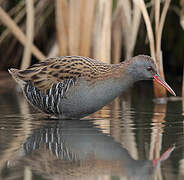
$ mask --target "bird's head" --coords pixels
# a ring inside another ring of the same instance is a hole
[[[149,56],[143,55],[140,55],[133,57],[128,64],[130,64],[127,66],[129,66],[128,70],[133,76],[136,81],[141,80],[152,80],[156,82],[162,86],[173,95],[176,96],[175,92],[171,89],[171,88],[160,76],[158,72],[156,64],[154,60]]]

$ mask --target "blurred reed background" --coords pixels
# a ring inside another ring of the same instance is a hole
[[[47,57],[70,55],[76,55],[87,56],[101,60],[108,63],[117,63],[124,59],[129,58],[137,54],[149,54],[154,57],[158,64],[160,75],[164,78],[164,68],[168,75],[174,79],[178,78],[180,83],[182,82],[183,61],[184,53],[183,49],[184,37],[184,0],[107,0],[41,0],[0,0],[0,53],[1,57],[0,62],[0,70],[6,70],[10,67],[15,67],[23,69],[36,62],[43,60]],[[155,97],[161,97],[166,96],[166,91],[158,86],[154,86]]]
[[[153,56],[158,63],[161,76],[164,77],[165,70],[166,79],[171,81],[171,86],[174,87],[178,83],[182,84],[183,61],[184,53],[183,47],[184,41],[184,0],[84,0],[0,0],[0,71],[7,71],[8,68],[12,67],[24,69],[31,64],[35,63],[49,57],[68,55],[76,55],[87,56],[101,60],[108,63],[118,63],[123,60],[138,54],[147,54]],[[116,99],[111,106],[109,111],[102,110],[90,116],[93,118],[108,117],[111,112],[115,117],[112,121],[102,120],[94,122],[102,129],[102,132],[111,134],[117,142],[126,142],[125,147],[130,150],[130,154],[137,160],[139,157],[134,132],[131,125],[133,124],[130,111],[125,111],[131,107],[131,97],[127,95],[125,100]],[[149,157],[151,159],[154,157],[158,158],[160,154],[165,123],[166,104],[159,105],[154,104],[154,115],[152,119],[153,127],[151,131],[151,137]],[[21,136],[15,136],[9,149],[6,156],[3,154],[1,162],[4,165],[12,155],[11,149],[15,150],[26,138],[30,131],[28,127],[34,124],[30,121],[25,121],[23,125],[21,122],[20,132]],[[25,101],[20,101],[20,113],[24,115],[26,120],[30,119],[27,107]],[[126,131],[122,131],[121,126],[121,117],[115,109],[120,109],[122,114],[124,124],[126,125]],[[165,92],[155,89],[155,95],[158,97],[166,95]],[[144,97],[137,93],[137,97],[144,101]],[[5,82],[0,79],[0,83],[9,84],[6,78]],[[15,102],[14,98],[20,97],[13,95],[12,102]],[[143,113],[145,107],[140,105],[141,110]],[[143,129],[139,128],[139,134],[143,133]],[[4,87],[0,91],[8,91]],[[11,101],[3,101],[3,103],[8,103]],[[184,111],[184,100],[183,102],[183,113]],[[180,96],[182,91],[179,88]],[[183,77],[183,87],[184,85],[184,75]],[[14,107],[10,111],[14,112]],[[184,87],[183,89],[183,98],[184,96]],[[17,168],[14,173],[17,174]],[[22,167],[19,171],[23,171]],[[123,137],[126,140],[122,141]],[[13,122],[7,121],[11,124]],[[7,134],[3,135],[9,137]]]

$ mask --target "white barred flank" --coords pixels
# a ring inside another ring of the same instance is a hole
[[[44,93],[35,87],[27,83],[24,88],[24,92],[27,98],[31,104],[35,106],[42,111],[49,114],[62,114],[61,110],[59,107],[60,104],[63,98],[66,98],[66,94],[71,86],[74,86],[76,82],[76,79],[74,78],[70,79],[68,79],[53,85],[46,93]]]

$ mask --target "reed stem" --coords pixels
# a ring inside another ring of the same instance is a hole
[[[26,29],[26,33],[27,39],[26,37],[26,42],[24,50],[23,58],[21,64],[21,69],[25,69],[26,68],[30,65],[31,57],[31,48],[34,38],[34,0],[26,0],[26,8],[27,14]]]

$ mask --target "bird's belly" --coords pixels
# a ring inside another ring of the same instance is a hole
[[[64,100],[63,98],[60,104],[60,108],[64,117],[83,117],[88,115],[97,111],[103,107],[111,101],[122,92],[121,91],[120,89],[119,92],[114,92],[112,88],[107,86],[106,83],[100,84],[102,83],[91,85],[90,85],[86,82],[82,83],[79,83],[81,84],[74,88],[71,88]]]
[[[111,101],[121,93],[122,89],[118,81],[117,82],[113,80],[108,80],[110,81],[98,82],[91,85],[86,81],[81,81],[69,88],[64,94],[64,97],[62,91],[60,91],[56,89],[51,89],[48,94],[43,94],[37,89],[36,88],[29,85],[25,85],[24,92],[28,100],[31,104],[39,109],[44,112],[50,114],[54,114],[62,118],[80,118],[88,115],[97,111],[107,104]]]
[[[80,91],[81,92],[73,93],[73,95],[62,100],[60,104],[60,108],[63,116],[66,117],[83,117],[88,115],[99,110],[100,109],[106,104],[104,101],[97,98],[97,94],[95,97],[95,93],[90,91],[86,91],[85,92],[85,88]],[[87,90],[87,87],[86,89]]]

